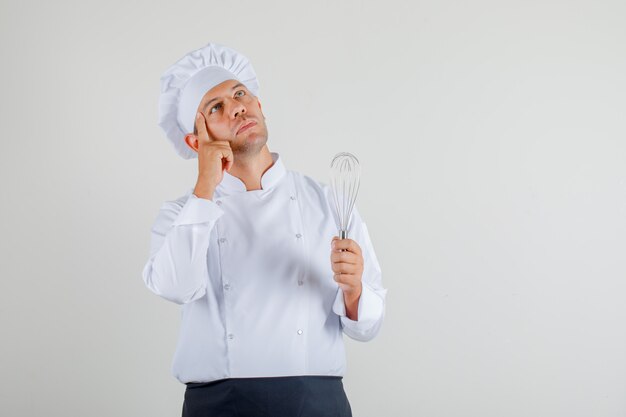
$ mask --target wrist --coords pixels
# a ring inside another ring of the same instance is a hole
[[[359,312],[358,311],[358,306],[360,298],[361,292],[360,287],[358,290],[352,291],[344,291],[344,303],[345,307],[346,315],[349,319],[354,321],[358,321]]]
[[[198,181],[194,189],[194,193],[198,198],[202,198],[211,200],[213,197],[214,192],[216,187],[202,182]]]
[[[349,302],[353,302],[358,301],[361,295],[362,291],[362,285],[363,284],[359,283],[358,287],[348,290],[344,289],[343,294],[344,292],[344,297],[345,301]]]

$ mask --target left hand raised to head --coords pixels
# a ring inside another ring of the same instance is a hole
[[[334,274],[334,278],[343,291],[345,299],[359,299],[362,289],[362,281],[363,268],[364,263],[361,249],[355,240],[347,239],[339,239],[336,235],[331,242],[331,264]]]

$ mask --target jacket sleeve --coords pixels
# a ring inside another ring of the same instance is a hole
[[[364,269],[362,277],[362,292],[358,304],[358,317],[357,321],[349,319],[346,314],[343,292],[340,287],[333,306],[333,310],[340,318],[344,333],[353,339],[360,341],[368,341],[372,339],[378,334],[384,318],[386,297],[387,290],[382,285],[382,273],[371,242],[367,228],[355,207],[353,211],[353,216],[348,233],[348,238],[355,240],[361,248],[364,260]]]
[[[163,204],[153,225],[151,233],[150,256],[142,271],[143,282],[154,293],[177,304],[184,304],[196,300],[205,295],[208,283],[207,253],[210,242],[211,232],[216,222],[224,213],[222,209],[211,200],[199,198],[192,193],[185,203],[181,205],[180,201],[168,201]]]

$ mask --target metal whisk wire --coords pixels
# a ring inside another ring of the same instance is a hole
[[[360,184],[360,165],[358,160],[353,154],[346,152],[341,152],[334,157],[331,163],[331,186],[335,202],[335,207],[337,212],[339,223],[339,234],[341,239],[347,238],[347,232],[349,227],[352,213],[357,196]]]

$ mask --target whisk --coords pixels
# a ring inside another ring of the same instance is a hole
[[[339,223],[338,226],[340,239],[347,239],[347,234],[350,224],[352,212],[358,192],[360,183],[360,165],[358,160],[353,154],[345,152],[341,152],[334,157],[331,163],[331,172],[330,170],[331,184]]]

